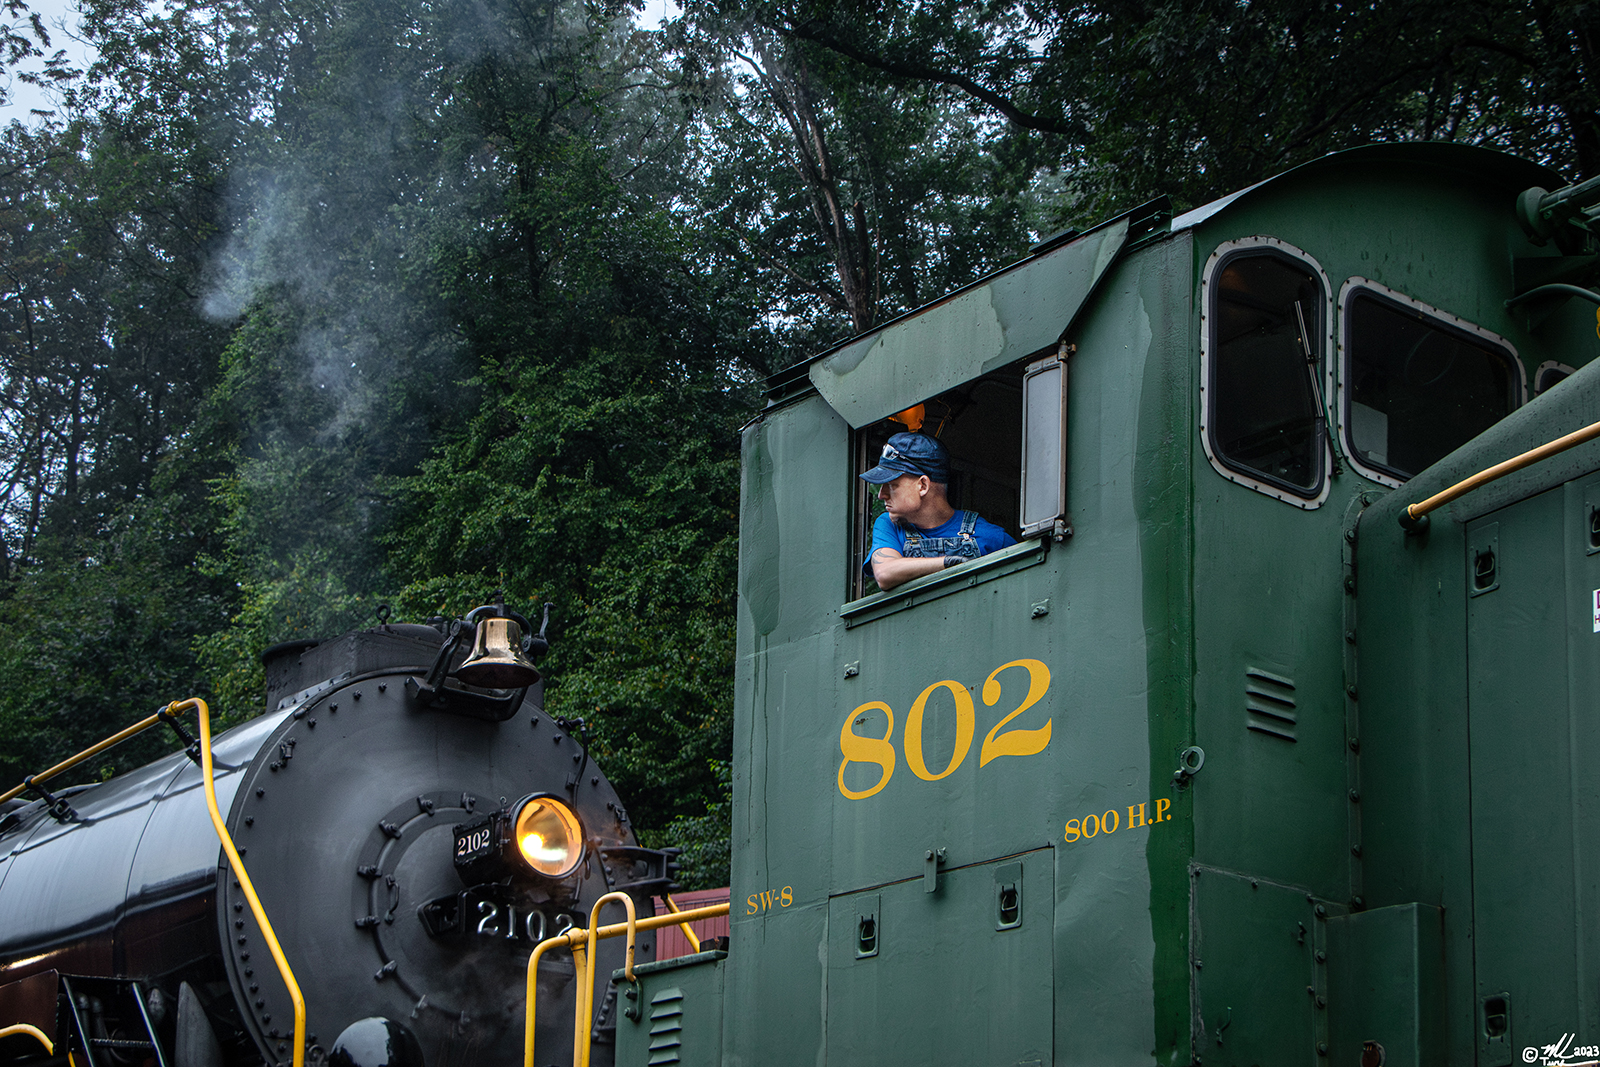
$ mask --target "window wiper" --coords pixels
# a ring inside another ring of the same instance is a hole
[[[1337,477],[1343,473],[1342,456],[1332,418],[1323,394],[1319,362],[1309,342],[1309,334],[1301,300],[1293,302],[1299,329],[1299,338],[1313,392],[1327,435],[1333,460],[1331,476]]]

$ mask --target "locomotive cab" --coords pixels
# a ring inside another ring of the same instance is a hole
[[[1570,1034],[1599,1035],[1583,907],[1593,892],[1580,857],[1600,844],[1588,727],[1594,698],[1583,674],[1600,543],[1597,447],[1587,444],[1407,533],[1396,513],[1436,488],[1600,418],[1594,308],[1538,287],[1593,279],[1593,238],[1543,240],[1518,222],[1518,196],[1562,179],[1528,162],[1460,145],[1411,144],[1339,152],[1173,219],[1160,200],[1091,230],[1044,244],[1020,263],[773,378],[764,415],[746,430],[741,532],[731,954],[661,964],[641,974],[642,1019],[619,1024],[619,1063],[649,1063],[666,1018],[682,1063],[1273,1063],[1502,1064]],[[883,592],[862,572],[872,501],[856,479],[884,440],[917,415],[973,460],[955,490],[1021,539],[1017,545]],[[1485,577],[1494,510],[1533,492],[1543,544],[1515,550],[1541,577],[1515,596]],[[1517,881],[1549,854],[1550,887],[1519,897]],[[1526,821],[1551,825],[1505,852]]]

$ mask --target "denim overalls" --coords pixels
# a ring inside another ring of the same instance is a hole
[[[975,526],[979,516],[975,511],[961,511],[962,521],[957,535],[953,537],[926,537],[909,522],[905,527],[905,540],[902,556],[909,558],[920,558],[954,556],[970,559],[980,558],[981,550],[975,536]]]

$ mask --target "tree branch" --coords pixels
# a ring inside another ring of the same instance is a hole
[[[862,64],[895,76],[949,85],[960,89],[996,110],[1014,125],[1022,128],[1074,138],[1081,138],[1083,131],[1049,118],[1026,111],[1009,98],[980,84],[963,74],[938,68],[928,64],[888,59],[866,51],[811,23],[777,28],[780,35],[812,42]]]

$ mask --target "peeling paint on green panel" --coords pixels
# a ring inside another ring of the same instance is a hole
[[[1193,851],[1191,791],[1178,791],[1161,773],[1192,740],[1193,613],[1191,594],[1192,441],[1194,436],[1192,392],[1193,312],[1190,302],[1195,256],[1189,234],[1151,250],[1140,288],[1140,310],[1151,338],[1142,387],[1135,474],[1145,633],[1152,794],[1174,798],[1172,832],[1150,836],[1145,850],[1151,889],[1149,905],[1153,937],[1154,1061],[1169,1067],[1190,1063],[1190,979],[1188,959],[1189,861]]]
[[[856,429],[988,372],[1053,346],[1087,301],[1127,241],[1128,219],[1122,218],[1025,264],[1026,268],[1003,271],[904,321],[855,341],[810,365],[810,380],[833,408]]]
[[[742,546],[777,546],[780,532],[772,459],[766,437],[766,424],[757,422],[748,432],[742,492],[744,521],[740,539]],[[765,636],[774,631],[780,617],[779,552],[768,549],[761,552],[741,551],[739,591],[758,634]]]

